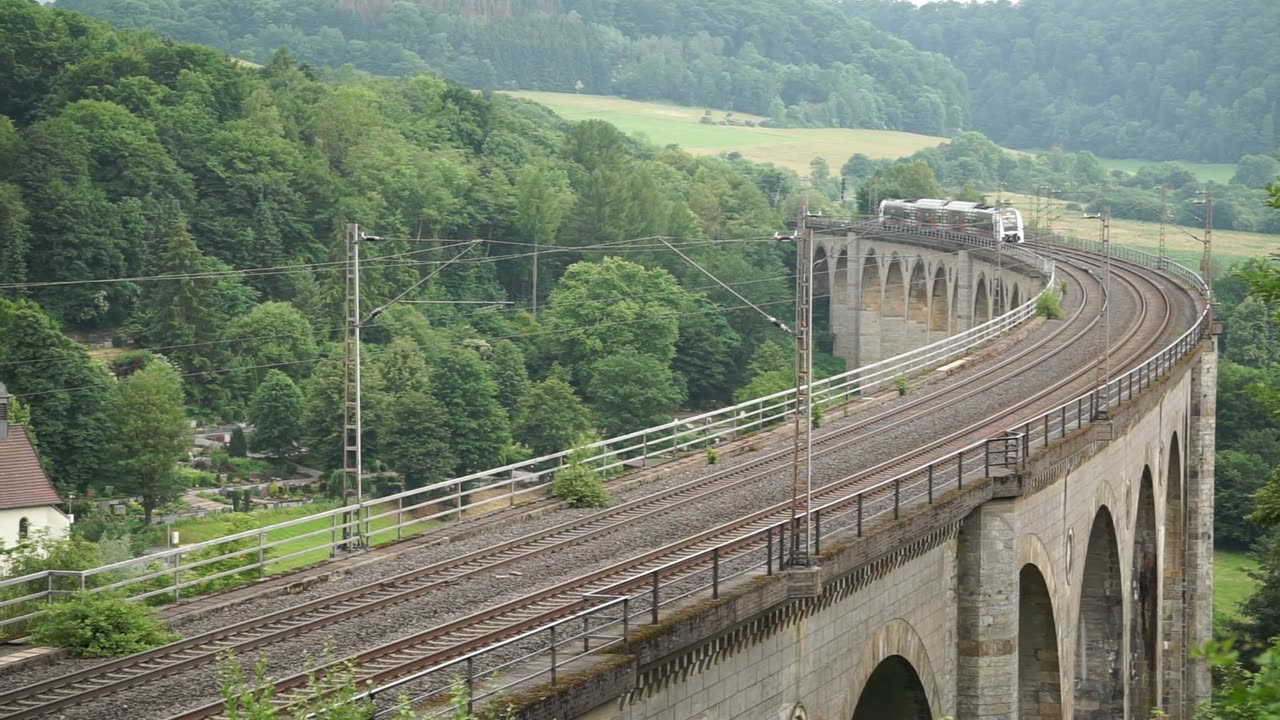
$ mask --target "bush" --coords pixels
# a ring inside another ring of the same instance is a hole
[[[594,441],[593,437],[585,436],[579,439],[578,445],[569,455],[569,465],[556,473],[551,486],[552,495],[576,508],[598,508],[607,507],[611,500],[601,476],[587,459],[592,451],[584,447]]]
[[[894,384],[899,396],[904,396],[908,394],[910,390],[910,386],[908,378],[905,376],[900,376],[895,379]]]
[[[83,657],[98,657],[121,656],[143,651],[176,640],[180,636],[168,632],[150,608],[127,601],[123,596],[104,593],[76,592],[68,602],[56,603],[39,615],[33,623],[32,638],[37,644],[68,648],[74,653]]]
[[[718,463],[719,457],[718,451],[715,448],[709,447],[706,450],[707,461],[708,465],[714,465]]]
[[[1037,302],[1036,309],[1036,314],[1051,320],[1062,319],[1063,315],[1058,294],[1052,290],[1048,290],[1041,295]]]
[[[824,412],[820,405],[812,405],[811,427],[814,429],[820,428],[824,419]]]
[[[231,457],[242,458],[246,457],[247,453],[247,445],[245,436],[242,429],[238,426],[232,429],[228,449],[228,453]]]

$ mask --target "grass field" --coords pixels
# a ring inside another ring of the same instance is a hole
[[[628,134],[639,135],[658,145],[675,144],[694,154],[715,154],[735,151],[754,161],[771,163],[794,170],[802,175],[809,174],[808,163],[815,157],[823,157],[836,172],[852,154],[859,153],[878,159],[895,159],[944,142],[945,138],[893,131],[841,129],[784,129],[706,124],[700,122],[706,109],[651,102],[641,102],[606,96],[540,92],[514,92],[509,94],[547,105],[567,120],[601,119],[610,122]],[[758,122],[765,118],[735,112],[734,117],[740,120]],[[712,117],[717,122],[725,118],[725,111],[713,110]]]
[[[1280,235],[1219,230],[1213,232],[1215,267],[1220,268],[1240,260],[1280,251]],[[1159,247],[1159,223],[1113,218],[1111,222],[1111,241],[1119,245],[1154,251]],[[1170,257],[1189,267],[1197,268],[1203,247],[1198,239],[1203,233],[1199,229],[1168,225],[1166,229],[1166,245]],[[1053,227],[1087,239],[1096,239],[1099,234],[1099,220],[1085,219],[1079,211],[1067,211],[1059,204],[1055,207]],[[1004,193],[1003,198],[1006,203],[1023,210],[1024,220],[1029,221],[1034,213],[1035,201],[1034,196]],[[996,194],[988,192],[988,199],[994,200]]]
[[[1215,551],[1214,564],[1214,614],[1224,618],[1237,617],[1237,607],[1253,593],[1256,586],[1255,582],[1246,572],[1256,568],[1257,564],[1244,553],[1225,551]]]
[[[1223,184],[1227,184],[1236,171],[1236,164],[1226,163],[1195,163],[1178,161],[1187,168],[1202,182],[1213,182]],[[1159,161],[1155,161],[1131,159],[1099,159],[1108,170],[1121,170],[1126,172],[1135,173],[1143,166],[1159,164]]]
[[[268,574],[276,574],[329,558],[329,548],[321,548],[309,553],[303,551],[326,544],[331,540],[330,533],[321,533],[278,545],[270,549],[271,556],[280,557],[297,553],[302,554],[268,566]],[[233,533],[230,513],[182,521],[167,528],[179,531],[181,544],[189,545],[217,539]],[[254,511],[251,515],[254,527],[263,527],[308,516],[338,507],[336,500],[293,507]],[[321,518],[267,533],[267,542],[291,538],[332,527],[332,518]],[[424,530],[439,523],[425,521],[406,526],[403,531],[406,535]],[[396,523],[394,516],[372,520],[370,531],[392,526]],[[384,533],[373,538],[373,544],[383,544],[395,539],[395,533]],[[374,508],[373,515],[395,509],[393,504],[384,509]]]

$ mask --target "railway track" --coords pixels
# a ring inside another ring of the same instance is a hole
[[[780,503],[732,522],[541,591],[425,631],[350,658],[357,669],[356,682],[379,684],[547,623],[581,609],[582,595],[603,592],[615,594],[629,591],[647,583],[646,576],[656,568],[700,554],[711,547],[720,545],[722,562],[728,562],[759,547],[760,540],[747,540],[735,545],[733,539],[750,536],[785,519],[789,503]],[[1120,366],[1142,359],[1167,329],[1171,316],[1169,294],[1152,282],[1145,294],[1133,279],[1122,279],[1140,300],[1137,318],[1112,350],[1120,350],[1142,336],[1123,356]],[[984,436],[1036,402],[1083,380],[1087,388],[1087,379],[1093,368],[1083,368],[1023,401],[1018,408],[1006,410],[956,432],[932,445],[931,452],[967,445],[972,435]],[[852,502],[859,488],[873,485],[904,464],[930,453],[917,450],[819,488],[815,493],[816,505]],[[300,698],[308,675],[297,675],[275,683],[278,702],[285,707]],[[182,720],[217,716],[221,709],[218,703],[177,716]],[[1145,298],[1155,294],[1163,300],[1164,312],[1152,315]],[[689,564],[673,581],[703,571],[697,564]],[[1097,325],[1096,318],[1077,337]]]
[[[0,695],[0,718],[34,717],[208,663],[223,649],[243,652],[429,593],[434,587],[477,573],[598,537],[657,514],[778,471],[790,454],[781,450],[715,474],[584,518],[376,583],[231,626],[162,648]],[[776,521],[777,505],[723,526],[558,586],[440,626],[356,657],[362,678],[381,682],[439,659],[487,644],[571,611],[583,592],[615,582],[619,573],[644,573],[646,567],[668,563],[675,553],[689,553],[724,541],[727,534],[743,534]],[[922,413],[935,411],[937,399],[949,404],[959,403],[1019,374],[1019,369],[972,386],[944,388],[921,396],[906,406],[880,413],[818,437],[822,453],[830,453],[915,420]],[[819,489],[815,502],[834,500],[851,489],[873,483],[877,475],[928,453],[920,450]],[[998,363],[990,372],[1014,365],[1042,348],[1053,354],[1091,330],[1098,323],[1095,317],[1079,333],[1065,334],[1072,322],[1064,323],[1060,331]],[[280,682],[281,703],[291,702],[297,676]],[[1085,295],[1073,315],[1074,322],[1099,300]],[[209,717],[220,709],[209,706],[180,717]],[[975,425],[942,441],[962,444],[965,432],[979,432]],[[1141,319],[1118,345],[1141,330]],[[928,407],[919,413],[906,414],[907,409]],[[1049,388],[1036,395],[1042,398],[1058,388]],[[1142,295],[1131,280],[1135,295]]]

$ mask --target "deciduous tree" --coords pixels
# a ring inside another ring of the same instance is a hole
[[[150,526],[153,509],[179,495],[182,487],[176,472],[176,462],[190,446],[192,435],[185,416],[182,380],[175,369],[161,359],[150,360],[147,366],[111,387],[107,400],[107,416],[110,421],[113,440],[105,445],[111,461],[110,469],[118,486],[126,492],[140,497],[144,512],[144,523]]]

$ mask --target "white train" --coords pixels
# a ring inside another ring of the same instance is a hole
[[[978,203],[940,199],[915,199],[903,200],[892,199],[882,201],[879,206],[879,218],[883,227],[904,227],[946,231],[987,237],[1006,242],[1020,243],[1024,241],[1023,223],[1020,211],[1010,207],[996,207]]]

